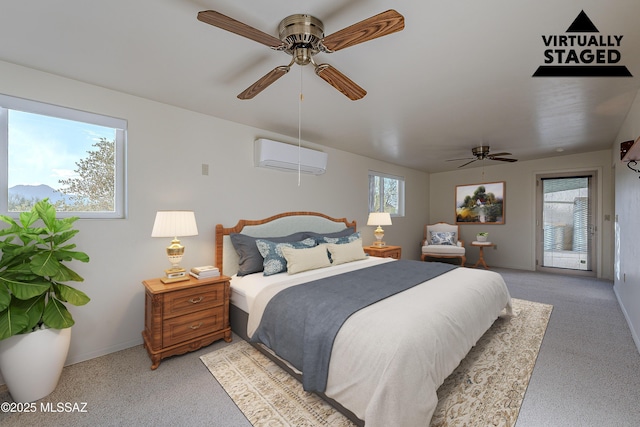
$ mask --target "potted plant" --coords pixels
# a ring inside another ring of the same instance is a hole
[[[476,236],[476,240],[479,242],[486,242],[489,234],[488,232],[478,232]]]
[[[89,302],[89,296],[63,282],[83,281],[82,277],[64,263],[74,260],[89,262],[89,256],[83,252],[73,251],[76,245],[68,242],[80,231],[72,228],[77,217],[57,219],[54,207],[45,199],[36,203],[31,211],[21,213],[18,221],[0,214],[0,220],[8,224],[8,228],[0,229],[0,370],[15,402],[30,402],[48,395],[56,386],[67,356],[70,340],[70,333],[74,320],[65,303],[80,306]],[[56,350],[52,347],[59,345],[60,349]]]

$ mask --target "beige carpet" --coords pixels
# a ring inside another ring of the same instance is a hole
[[[431,422],[431,427],[458,426],[514,426],[532,372],[553,306],[513,298],[514,316],[499,318],[438,390],[439,402]],[[247,343],[241,341],[201,357],[203,362],[254,426],[353,426],[351,422],[316,395],[304,392],[300,383]]]

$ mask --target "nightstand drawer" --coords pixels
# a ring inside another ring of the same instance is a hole
[[[366,246],[362,248],[365,252],[371,256],[399,259],[401,258],[401,253],[402,249],[401,246],[385,246],[381,247],[371,246]]]
[[[394,251],[390,251],[384,254],[384,257],[398,259],[402,258],[401,257],[401,251],[399,250],[392,250]]]
[[[163,323],[163,347],[166,347],[213,332],[223,329],[224,325],[224,308],[221,304],[221,306],[166,320]]]
[[[197,310],[202,310],[224,305],[224,283],[207,286],[200,286],[196,288],[182,290],[165,294],[163,309],[165,319],[191,313]]]

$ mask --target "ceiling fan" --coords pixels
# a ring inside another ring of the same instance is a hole
[[[465,166],[476,161],[481,160],[487,159],[491,160],[509,162],[516,162],[518,159],[507,158],[498,156],[512,155],[511,153],[503,152],[494,154],[490,154],[490,146],[480,146],[472,149],[472,153],[474,157],[454,159],[450,159],[446,161],[450,161],[471,160],[457,167],[461,168]]]
[[[240,99],[251,99],[288,72],[294,63],[303,66],[311,63],[315,68],[315,73],[350,99],[355,100],[363,98],[367,92],[331,65],[316,63],[313,56],[320,52],[330,53],[400,31],[404,28],[404,17],[394,10],[386,11],[354,24],[325,37],[323,23],[315,17],[304,14],[294,14],[282,20],[279,25],[279,38],[274,37],[248,25],[212,10],[198,12],[197,19],[206,23],[263,44],[275,50],[284,51],[293,57],[289,64],[276,67],[237,96]]]

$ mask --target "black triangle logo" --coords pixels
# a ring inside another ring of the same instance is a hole
[[[577,17],[567,30],[567,32],[578,32],[582,33],[599,32],[593,23],[583,10],[581,11]]]

